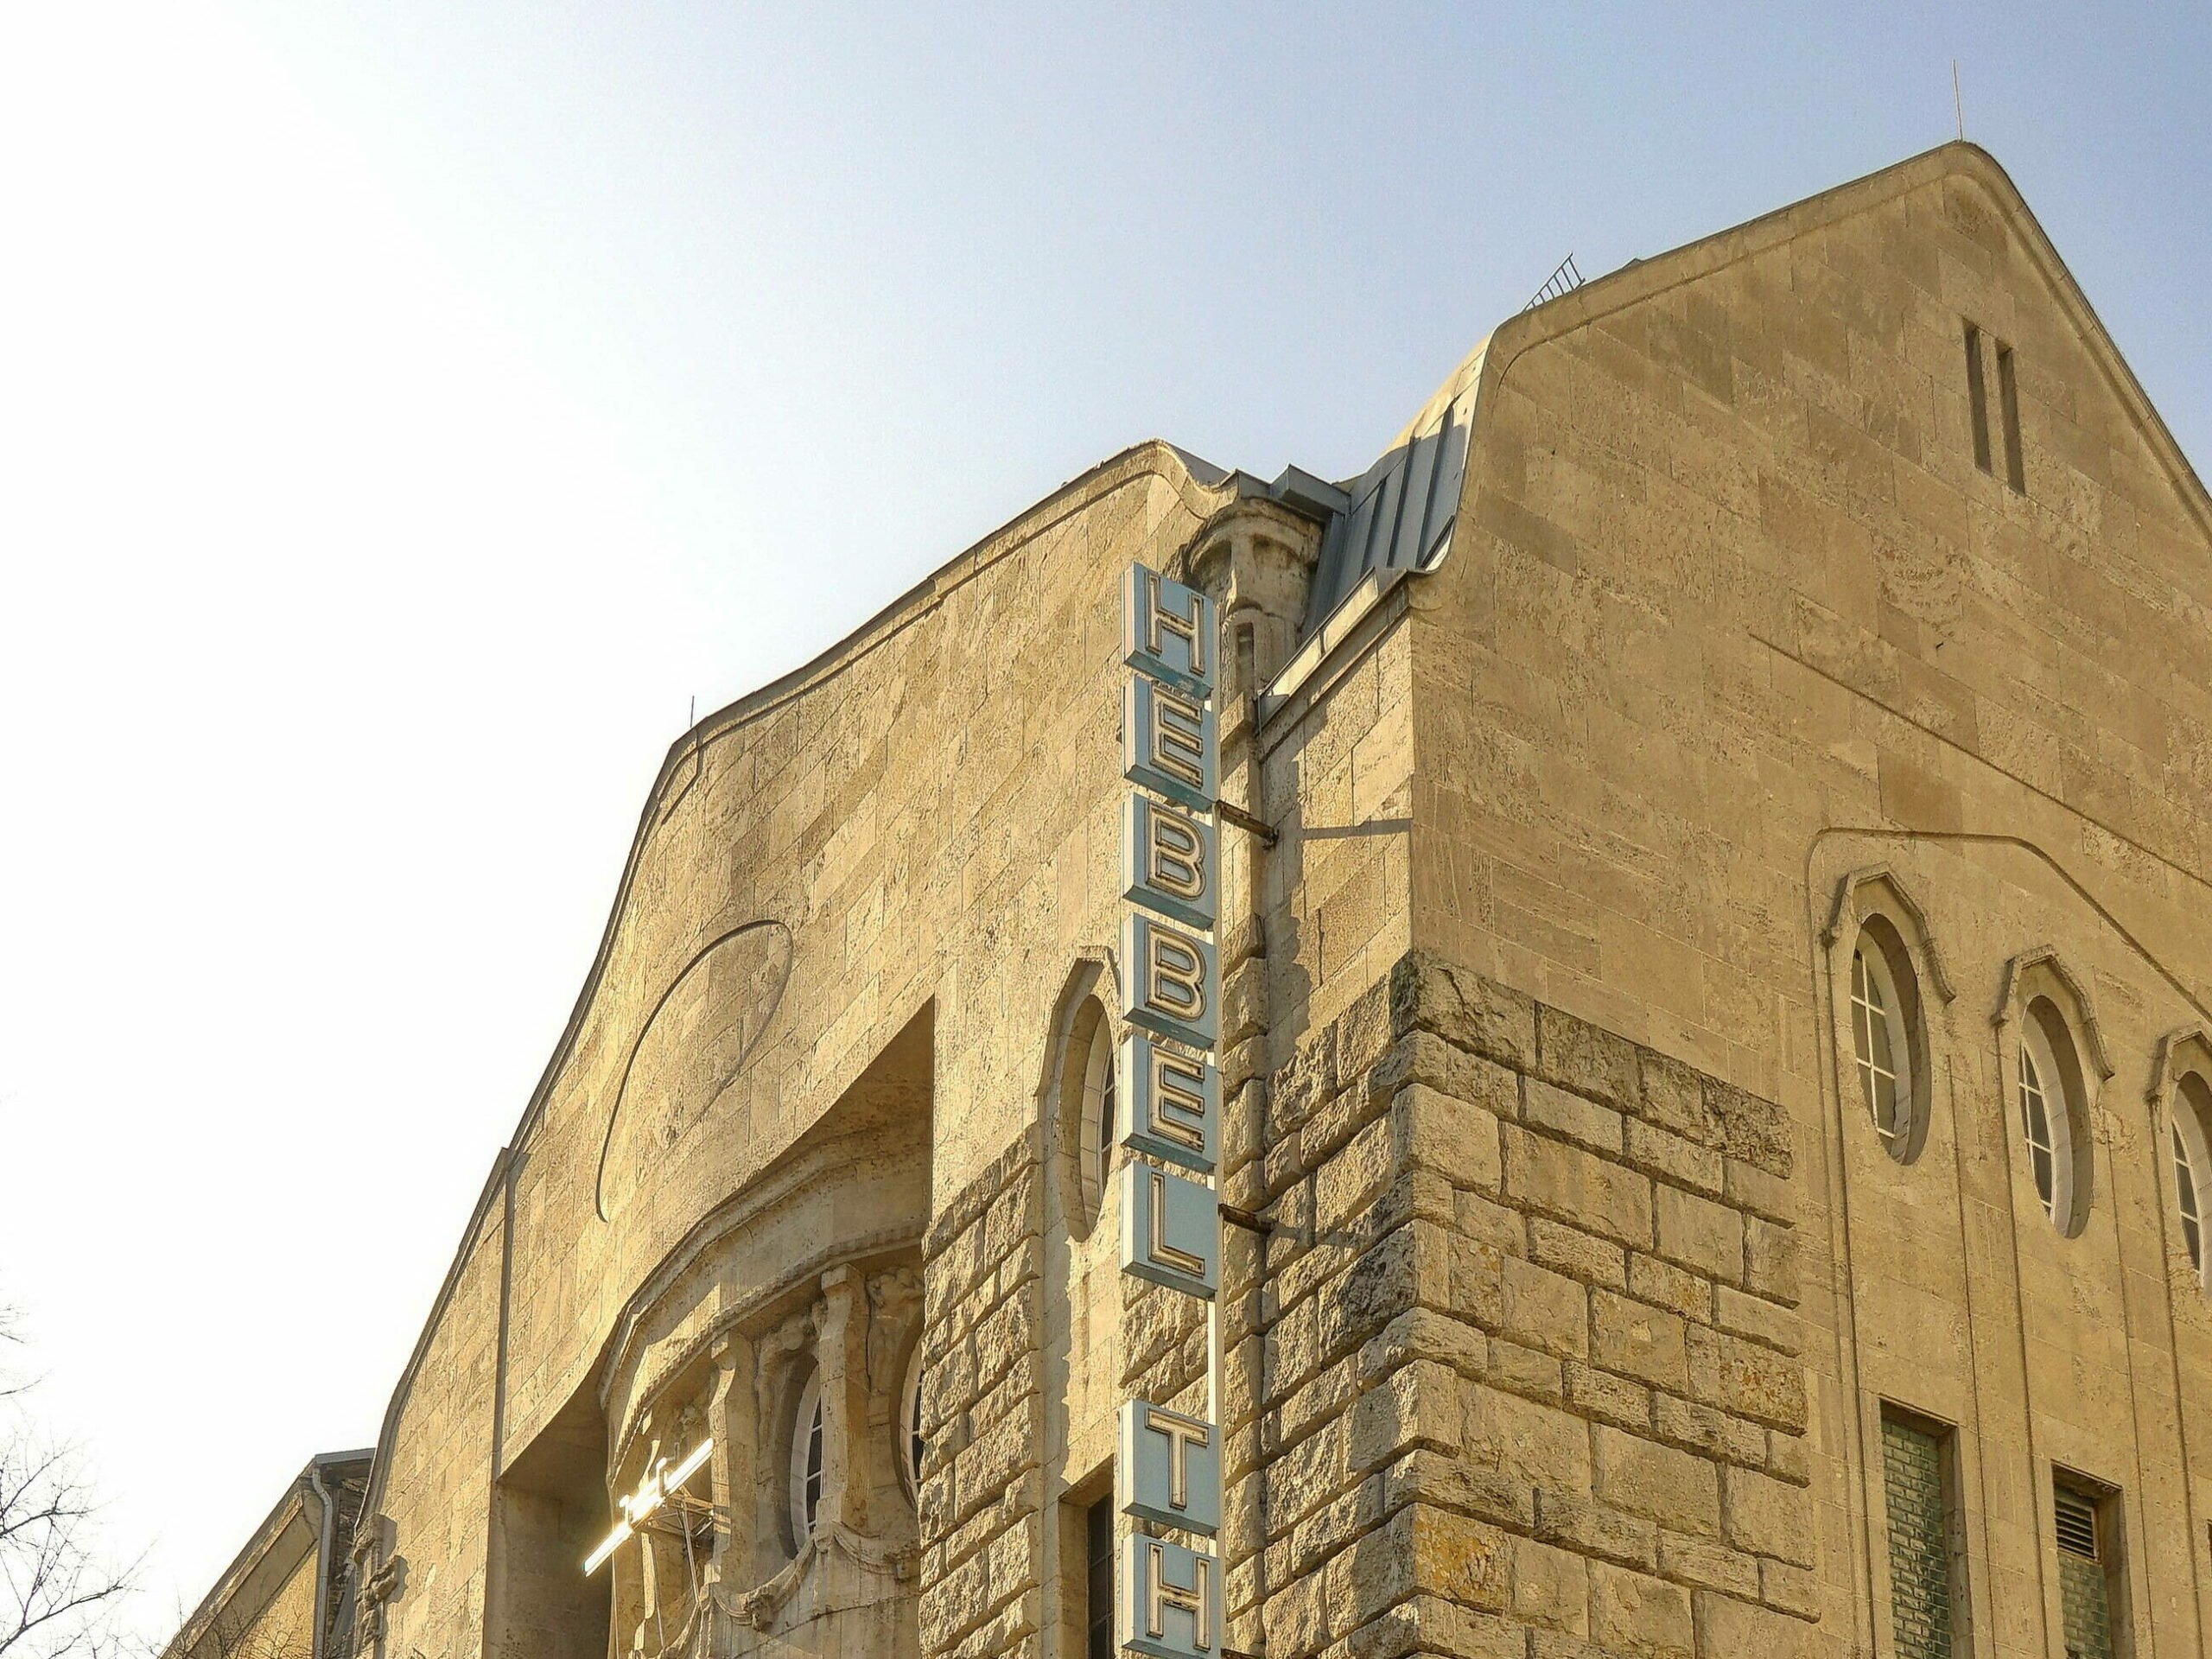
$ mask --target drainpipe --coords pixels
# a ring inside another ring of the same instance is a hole
[[[314,1622],[310,1635],[310,1659],[325,1659],[325,1637],[328,1578],[327,1566],[332,1546],[335,1507],[330,1493],[322,1482],[318,1462],[311,1459],[307,1468],[305,1479],[315,1496],[320,1510],[319,1538],[315,1560],[315,1586]]]

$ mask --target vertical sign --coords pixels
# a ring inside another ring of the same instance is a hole
[[[1116,1052],[1116,1093],[1126,1112],[1116,1138],[1128,1153],[1119,1174],[1123,1274],[1211,1303],[1219,1289],[1221,1222],[1214,1182],[1219,1147],[1220,1084],[1213,1052],[1218,1039],[1220,988],[1216,940],[1220,890],[1215,807],[1218,784],[1218,728],[1212,702],[1218,638],[1211,599],[1137,563],[1126,574],[1122,598],[1124,662],[1131,671],[1123,692],[1123,776],[1132,786],[1122,817],[1122,1014],[1131,1032]],[[1123,1540],[1116,1621],[1118,1648],[1148,1659],[1213,1659],[1221,1648],[1221,1563],[1211,1548],[1222,1514],[1222,1446],[1218,1424],[1139,1399],[1121,1405],[1116,1509],[1144,1528]],[[1209,1410],[1219,1410],[1218,1319],[1209,1307]]]

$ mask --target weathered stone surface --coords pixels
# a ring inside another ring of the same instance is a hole
[[[1530,1070],[1535,1053],[1535,1004],[1529,995],[1418,950],[1402,958],[1392,971],[1391,1010],[1394,1027],[1400,1034],[1417,1029],[1432,1032],[1455,1046],[1519,1071]]]

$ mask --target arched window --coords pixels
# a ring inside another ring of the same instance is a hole
[[[901,1390],[901,1444],[904,1453],[899,1468],[910,1496],[918,1507],[919,1482],[926,1445],[922,1430],[922,1392],[924,1378],[923,1343],[916,1341]]]
[[[2208,1212],[2212,1207],[2212,1086],[2201,1073],[2192,1072],[2183,1077],[2174,1096],[2171,1142],[2177,1205],[2182,1222],[2182,1233],[2189,1262],[2202,1284],[2207,1282],[2203,1232]]]
[[[1910,957],[1888,918],[1877,915],[1861,927],[1852,956],[1851,1007],[1853,1059],[1859,1097],[1885,1148],[1900,1162],[1911,1161],[1923,1140],[1925,1086],[1916,1057],[1924,1051],[1919,995]]]
[[[790,1514],[794,1554],[803,1548],[814,1531],[823,1490],[825,1453],[823,1408],[819,1369],[810,1371],[799,1394],[793,1416],[788,1472]]]
[[[2018,1101],[2022,1131],[2036,1192],[2054,1224],[2069,1237],[2078,1233],[2086,1217],[2088,1186],[2085,1091],[2079,1055],[2064,1018],[2048,996],[2037,996],[2029,1003],[2019,1027]]]

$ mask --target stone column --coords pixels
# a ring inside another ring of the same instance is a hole
[[[716,1528],[709,1581],[728,1586],[751,1577],[757,1511],[755,1496],[761,1421],[754,1405],[755,1352],[751,1341],[732,1332],[717,1339],[710,1353],[715,1370],[708,1402],[708,1426],[715,1443],[709,1466]]]
[[[824,1462],[821,1512],[861,1534],[868,1530],[868,1479],[864,1459],[868,1423],[867,1309],[861,1277],[849,1266],[839,1266],[823,1275],[817,1351],[824,1421]]]

